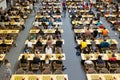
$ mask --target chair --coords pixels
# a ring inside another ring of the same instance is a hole
[[[53,69],[55,70],[60,69],[58,70],[62,70],[63,66],[63,64],[59,64],[53,63]]]
[[[33,71],[28,71],[27,74],[33,74]]]
[[[31,64],[31,67],[32,71],[36,70],[37,72],[40,68],[40,65],[38,64]]]
[[[98,71],[102,69],[103,68],[105,68],[105,62],[104,64],[100,64],[99,62],[99,65],[96,61],[96,70]]]
[[[105,74],[110,73],[107,68],[103,68],[98,72],[101,73],[107,73]]]
[[[29,63],[20,63],[20,68],[22,68],[24,70],[28,70],[29,68]]]
[[[85,62],[84,67],[86,71],[90,68],[94,68],[94,64],[86,64]]]
[[[113,72],[116,73],[120,73],[120,68],[118,68]]]
[[[63,71],[58,69],[53,73],[56,74],[63,74]]]
[[[87,72],[86,70],[86,73],[91,74],[97,73],[95,69],[93,68],[89,68]]]
[[[118,69],[116,68],[119,68],[119,65],[116,63],[109,63],[108,61],[107,65],[108,63],[108,67],[110,71],[114,71]]]
[[[51,74],[52,73],[49,68],[45,68],[47,69],[43,70],[42,74]]]
[[[51,63],[49,64],[42,63],[42,71],[46,69],[46,68],[50,68],[51,70]]]
[[[17,74],[25,74],[25,71],[21,68],[20,68],[14,73]]]

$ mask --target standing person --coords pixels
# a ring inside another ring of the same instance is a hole
[[[4,62],[5,68],[5,80],[10,80],[12,73],[11,69],[11,65],[7,59],[6,58]]]
[[[66,17],[66,6],[63,6],[63,17]]]
[[[66,4],[64,0],[62,3],[62,7],[66,6]]]
[[[35,13],[36,11],[36,7],[35,2],[37,1],[33,0],[33,9]]]

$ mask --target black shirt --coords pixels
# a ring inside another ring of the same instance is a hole
[[[62,43],[64,42],[60,41],[56,41],[56,47],[62,47]]]
[[[40,62],[40,58],[36,57],[35,56],[32,63],[35,64],[39,64]]]

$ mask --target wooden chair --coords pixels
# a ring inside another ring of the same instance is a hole
[[[63,64],[59,64],[53,63],[53,69],[55,70],[60,69],[58,70],[62,70],[63,66]]]
[[[63,74],[63,71],[58,69],[53,73],[56,74]]]
[[[98,71],[102,69],[103,68],[105,68],[105,63],[103,64],[98,64],[96,61],[96,70]]]
[[[120,68],[118,68],[113,72],[116,73],[120,73]]]
[[[31,64],[31,70],[34,71],[38,71],[40,69],[40,65],[38,64]]]
[[[20,68],[14,73],[17,74],[25,74],[25,71],[21,68]]]
[[[108,68],[110,71],[114,71],[118,69],[116,68],[120,68],[119,67],[118,63],[109,63],[108,61],[107,65],[108,63]]]
[[[101,73],[106,73],[104,74],[110,73],[107,68],[103,68],[98,72]]]
[[[29,63],[20,63],[20,68],[22,68],[24,70],[28,70],[29,68]]]
[[[49,64],[42,63],[42,71],[46,69],[47,68],[51,69],[51,63]]]
[[[43,70],[42,74],[51,74],[52,73],[50,69],[49,68],[45,68],[47,69]]]
[[[90,68],[94,68],[94,64],[86,64],[85,62],[84,67],[86,71]]]
[[[93,68],[89,68],[87,72],[86,70],[86,73],[91,74],[97,73],[95,69]]]

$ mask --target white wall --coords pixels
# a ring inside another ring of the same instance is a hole
[[[0,2],[0,7],[4,7],[2,8],[5,9],[7,8],[6,0],[4,0]]]

